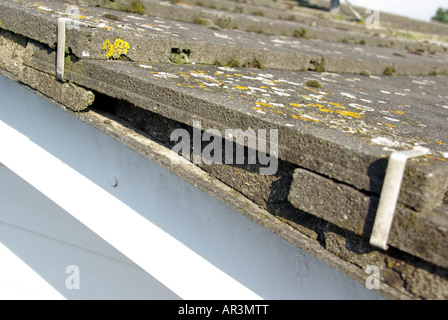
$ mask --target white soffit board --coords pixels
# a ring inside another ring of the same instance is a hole
[[[0,162],[11,170],[105,240],[183,299],[197,300],[202,299],[234,299],[249,300],[262,299],[258,295],[213,265],[167,233],[143,217],[137,212],[49,153],[16,130],[0,120]]]

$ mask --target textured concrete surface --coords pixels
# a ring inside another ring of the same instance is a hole
[[[441,36],[433,36],[425,34],[403,33],[396,31],[390,27],[372,30],[367,28],[365,24],[340,15],[336,17],[324,11],[310,11],[302,13],[291,9],[270,8],[232,1],[212,0],[199,1],[193,0],[183,1],[178,3],[149,0],[142,0],[141,2],[147,15],[154,17],[206,25],[214,30],[229,29],[276,35],[289,36],[335,42],[339,42],[404,49],[409,51],[422,50],[432,52],[444,52],[448,49],[443,42],[437,41]],[[100,0],[70,0],[74,4],[81,4],[93,6],[99,6],[110,9],[131,7],[133,0],[123,0],[119,2],[115,2]],[[303,7],[296,7],[295,9],[303,9]],[[414,41],[417,37],[421,41]]]
[[[213,30],[201,25],[183,23],[164,19],[125,13],[119,21],[105,17],[106,12],[113,13],[90,6],[77,18],[81,24],[79,30],[72,29],[67,32],[67,46],[73,54],[80,58],[91,59],[107,59],[102,46],[110,39],[125,41],[130,47],[123,56],[133,61],[143,63],[168,63],[173,49],[187,52],[189,62],[210,64],[217,63],[224,65],[231,59],[237,59],[243,64],[257,59],[267,68],[294,70],[325,70],[331,72],[360,73],[367,70],[372,74],[383,74],[388,67],[393,68],[396,74],[426,75],[435,73],[442,74],[448,73],[448,55],[440,53],[433,54],[425,52],[420,55],[409,54],[406,50],[391,51],[387,48],[369,47],[365,50],[365,46],[334,42],[317,39],[299,39],[292,37],[276,36],[232,30]],[[67,6],[57,1],[46,1],[46,6],[37,4],[13,0],[0,3],[3,27],[8,30],[42,42],[54,48],[56,41],[56,23],[58,17],[66,17]]]
[[[363,193],[345,184],[333,181],[303,169],[295,169],[288,199],[295,207],[335,224],[342,228],[364,236],[368,239],[370,236],[379,200],[378,196]],[[396,211],[390,236],[389,243],[393,246],[432,262],[443,267],[448,268],[448,249],[447,245],[448,231],[448,226],[445,213],[446,207],[429,208],[421,212],[416,212],[400,205]]]
[[[380,192],[384,159],[391,150],[405,150],[418,145],[431,149],[430,157],[410,162],[409,170],[421,178],[420,188],[429,182],[428,189],[435,189],[435,196],[423,192],[416,201],[417,189],[405,204],[423,207],[441,203],[446,185],[446,147],[443,136],[447,113],[447,109],[443,107],[443,95],[424,105],[416,104],[411,95],[406,99],[406,93],[416,82],[434,81],[433,87],[440,81],[440,89],[446,84],[446,77],[414,79],[404,78],[404,85],[393,92],[383,93],[378,90],[387,82],[387,78],[378,79],[360,78],[356,81],[350,76],[335,75],[342,81],[342,88],[334,82],[319,91],[302,84],[308,77],[308,73],[289,74],[282,71],[276,75],[274,70],[266,71],[244,69],[238,70],[224,67],[188,66],[181,67],[132,65],[126,62],[87,62],[67,67],[67,77],[98,91],[110,92],[112,88],[121,88],[113,92],[114,98],[125,99],[139,106],[190,126],[194,119],[202,120],[203,129],[210,128],[238,128],[245,129],[251,127],[275,128],[279,130],[279,158],[369,191]],[[318,78],[322,80],[331,75],[319,74]],[[409,188],[416,188],[409,176]],[[396,84],[400,79],[393,78],[389,82]],[[352,88],[346,83],[360,83]],[[82,70],[83,74],[77,76],[77,70]],[[439,113],[441,117],[431,117],[435,113]],[[167,97],[171,97],[173,101],[168,103]],[[86,74],[92,75],[90,79],[86,79]],[[373,87],[377,80],[378,88]]]
[[[92,92],[79,87],[73,83],[62,83],[56,80],[56,78],[45,72],[26,66],[25,61],[30,61],[33,52],[26,44],[22,37],[18,37],[11,34],[0,29],[0,67],[14,75],[18,81],[36,90],[37,90],[63,104],[68,108],[76,111],[80,111],[84,110],[92,104],[94,100],[94,95]]]
[[[285,25],[296,28],[301,22],[270,17],[290,7],[284,2],[260,15],[251,10],[262,2],[268,7],[273,2],[259,0],[242,6],[240,12],[206,8],[193,4],[145,1],[147,15],[94,7],[80,7],[80,30],[67,30],[67,39],[64,83],[55,79],[56,18],[66,17],[67,2],[46,0],[39,1],[0,1],[0,67],[8,76],[46,96],[76,116],[188,180],[294,244],[309,251],[361,282],[365,280],[360,274],[367,264],[384,265],[383,281],[387,286],[381,293],[392,298],[401,297],[439,299],[448,297],[448,266],[446,254],[448,187],[448,149],[447,145],[448,97],[448,56],[442,43],[403,39],[394,34],[394,45],[379,48],[372,33],[347,20],[326,22],[324,26],[310,26],[306,37],[280,36],[275,34]],[[152,151],[145,150],[146,139],[154,139],[170,149],[174,144],[170,139],[171,130],[182,128],[191,132],[194,120],[201,121],[202,129],[277,129],[279,133],[278,145],[279,171],[271,176],[259,175],[260,165],[198,164],[201,179],[185,171],[184,167],[157,160]],[[409,149],[417,146],[429,148],[429,155],[409,162],[404,178],[390,241],[391,249],[385,253],[367,245],[389,155],[392,151]],[[217,26],[216,14],[222,18],[232,14],[231,21],[263,19],[273,22],[270,35]],[[323,37],[326,28],[335,34],[346,32],[336,29],[339,24],[367,39],[365,44],[341,42],[336,36],[333,42]],[[222,182],[242,196],[237,200],[215,188],[209,177]],[[291,12],[308,16],[307,24],[319,18],[318,10],[294,7]],[[194,11],[213,24],[187,23]],[[162,12],[166,18],[151,16],[150,3],[154,3],[154,12]],[[78,0],[78,4],[93,4],[90,0]],[[401,47],[409,41],[414,49]],[[297,237],[297,232],[313,243]],[[397,19],[396,25],[407,22]]]

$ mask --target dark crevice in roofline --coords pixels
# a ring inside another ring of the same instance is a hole
[[[262,198],[249,194],[243,190],[244,185],[238,186],[222,177],[217,169],[213,170],[209,167],[199,165],[200,168],[266,210],[281,221],[291,226],[311,239],[315,239],[322,247],[359,268],[365,267],[355,261],[347,260],[343,252],[335,252],[333,246],[328,246],[328,241],[334,241],[335,236],[341,241],[344,249],[356,255],[362,255],[378,250],[370,245],[366,238],[294,207],[284,198],[278,195],[266,198],[263,203]],[[192,131],[192,127],[137,107],[125,101],[117,99],[95,92],[96,97],[95,101],[89,109],[138,132],[142,133],[148,138],[167,148],[171,149],[175,143],[169,140],[170,128],[181,128]],[[416,268],[420,268],[448,280],[448,269],[436,266],[422,259],[392,247],[386,252],[380,251],[385,255],[383,264],[394,270],[395,265],[402,266],[399,262],[408,264]],[[286,162],[279,164],[279,167],[290,166],[279,183],[289,191],[293,171],[299,167]],[[237,166],[241,174],[256,170],[248,165]],[[133,115],[123,114],[129,106],[137,113]],[[153,116],[152,124],[157,123],[159,127],[149,125],[146,121]],[[389,258],[395,261],[392,266],[387,266]],[[399,267],[395,272],[401,275]],[[223,167],[230,167],[227,165],[219,165]]]

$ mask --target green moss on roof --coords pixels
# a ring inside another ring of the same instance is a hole
[[[306,36],[306,29],[302,27],[298,30],[296,30],[293,32],[293,36],[298,38],[302,38]]]
[[[128,12],[141,14],[144,15],[146,10],[143,4],[139,1],[135,1],[131,3],[131,5],[126,8],[127,13]]]
[[[392,76],[396,71],[393,67],[387,66],[383,73],[383,74],[388,76]]]
[[[228,61],[225,66],[230,67],[241,67],[241,64],[239,60],[237,59],[231,58],[233,59],[228,60]]]
[[[318,89],[322,88],[322,84],[317,80],[306,80],[304,84],[309,87],[320,88]]]

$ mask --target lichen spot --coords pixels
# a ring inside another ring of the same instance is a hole
[[[274,107],[269,104],[265,102],[256,102],[256,106],[257,105],[265,107],[273,108]]]
[[[341,105],[338,103],[329,102],[329,104],[335,106],[339,108],[345,109],[346,107],[342,105]]]
[[[341,115],[345,117],[352,117],[358,119],[359,119],[363,116],[361,114],[354,112],[347,111],[343,110],[337,110],[336,112]]]
[[[306,89],[314,93],[319,93],[315,90],[311,89],[307,87],[303,87]]]
[[[105,56],[108,59],[117,59],[121,57],[122,55],[126,55],[128,50],[130,49],[129,43],[121,39],[115,39],[114,43],[112,44],[108,38],[103,44],[103,50],[106,51]]]

